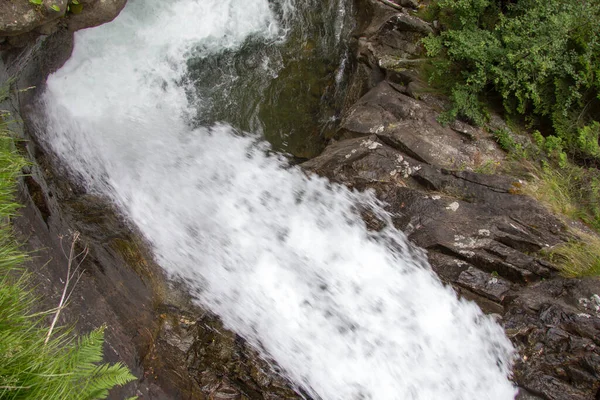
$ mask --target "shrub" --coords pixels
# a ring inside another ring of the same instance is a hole
[[[575,140],[577,141],[576,146],[575,146],[583,157],[587,158],[600,159],[600,148],[599,144],[600,130],[600,123],[594,121],[592,124],[579,129]]]
[[[553,128],[555,136],[563,140],[569,151],[598,159],[598,125],[593,112],[598,109],[600,86],[600,2],[588,0],[522,0],[497,2],[490,0],[438,0],[434,3],[444,30],[438,36],[432,35],[424,39],[424,45],[436,68],[438,76],[455,77],[448,86],[453,105],[443,118],[450,119],[460,117],[480,125],[487,118],[479,96],[492,90],[499,95],[507,112],[534,116],[540,121],[548,121]]]

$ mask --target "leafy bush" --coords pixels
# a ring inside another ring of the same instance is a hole
[[[434,57],[437,77],[456,77],[446,86],[454,105],[442,118],[448,120],[459,117],[481,125],[487,117],[479,97],[491,90],[500,95],[506,111],[532,116],[531,120],[538,123],[549,122],[553,128],[555,136],[561,139],[571,154],[600,159],[598,140],[599,125],[593,121],[599,108],[600,80],[600,2],[591,0],[522,0],[497,2],[492,0],[436,0],[434,6],[444,30],[438,35],[432,35],[423,40],[428,56]]]
[[[28,399],[77,400],[106,398],[109,389],[116,385],[122,385],[134,379],[128,369],[119,363],[112,365],[102,363],[103,327],[77,339],[68,329],[55,329],[53,335],[46,321],[50,313],[32,314],[37,301],[28,288],[28,276],[17,269],[27,257],[18,248],[13,238],[9,219],[14,215],[19,206],[14,200],[17,179],[25,162],[14,150],[14,146],[3,121],[5,114],[0,116],[0,399]]]
[[[577,133],[576,140],[577,140],[576,147],[584,157],[590,157],[596,159],[600,159],[600,148],[599,144],[600,134],[600,123],[594,121],[593,124],[584,127],[579,129]]]

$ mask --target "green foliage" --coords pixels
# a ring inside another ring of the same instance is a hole
[[[436,4],[431,4],[428,6],[420,7],[418,11],[417,12],[417,16],[420,18],[425,21],[432,22],[436,19],[439,13],[439,6],[438,8]]]
[[[83,4],[80,3],[79,0],[71,0],[67,6],[67,11],[70,13],[74,14],[78,14],[82,12],[83,10]]]
[[[542,136],[539,131],[533,131],[533,140],[537,147],[535,154],[535,156],[544,156],[555,162],[559,168],[563,169],[568,167],[568,158],[566,153],[563,139],[559,137],[551,135],[547,137]]]
[[[495,138],[501,148],[507,152],[514,158],[519,159],[523,159],[527,157],[527,151],[521,143],[517,143],[512,134],[509,130],[505,129],[499,129],[493,132]]]
[[[474,169],[475,173],[490,175],[495,174],[500,167],[500,162],[492,160],[489,160]]]
[[[567,151],[598,159],[598,125],[592,121],[597,118],[593,111],[598,109],[600,88],[600,1],[545,0],[518,0],[514,2],[482,0],[438,0],[433,3],[439,9],[438,18],[446,29],[438,36],[432,35],[424,40],[426,50],[440,75],[446,75],[453,106],[444,118],[460,117],[481,125],[486,119],[479,97],[491,89],[499,95],[507,111],[536,117],[550,122],[554,130],[554,136],[561,138]]]
[[[600,148],[599,144],[600,134],[600,123],[595,121],[591,124],[583,127],[578,130],[576,138],[576,147],[583,156],[596,159],[600,159]]]
[[[28,288],[28,276],[18,269],[27,257],[19,249],[13,238],[9,218],[14,215],[19,206],[14,200],[17,179],[25,162],[16,152],[5,122],[6,114],[0,118],[0,399],[7,400],[30,399],[74,400],[106,398],[109,389],[116,385],[122,385],[135,379],[126,367],[119,363],[112,365],[102,363],[103,327],[77,339],[69,330],[59,329],[47,340],[49,329],[46,318],[52,313],[31,314],[36,305],[36,300]]]
[[[542,148],[543,147],[545,143],[545,139],[539,130],[535,130],[532,134],[533,139],[536,145],[540,148]]]
[[[502,149],[509,152],[515,149],[517,145],[512,135],[508,130],[504,129],[499,129],[494,132],[494,136],[496,140]]]
[[[485,10],[489,8],[490,4],[490,0],[438,0],[436,3],[440,10],[444,10],[449,11],[453,18],[451,21],[456,26],[467,26],[478,25],[480,18]]]
[[[422,40],[427,54],[430,57],[436,57],[441,54],[444,48],[444,43],[441,36],[430,35]]]
[[[600,232],[600,171],[596,168],[583,168],[582,164],[600,166],[600,115],[600,7],[600,1],[584,0],[434,0],[429,12],[429,20],[439,19],[443,32],[424,38],[423,43],[432,67],[428,74],[430,82],[448,92],[452,105],[440,118],[442,123],[461,118],[478,125],[485,125],[487,118],[484,97],[492,95],[500,100],[508,114],[524,116],[529,128],[536,126],[544,131],[533,130],[531,140],[516,136],[506,128],[492,132],[498,143],[520,166],[529,165],[528,171],[538,177],[524,189],[557,213],[580,220]],[[581,234],[582,239],[552,250],[551,257],[569,276],[600,275],[600,241],[599,237]],[[567,154],[580,164],[571,163]]]
[[[82,6],[78,0],[72,0],[67,6],[67,11],[72,11],[71,9],[72,5],[76,5],[76,8],[82,8]],[[29,2],[30,3],[37,6],[41,6],[43,4],[43,0],[28,0]],[[49,8],[56,12],[60,12],[61,10],[60,6],[56,4],[52,4]]]

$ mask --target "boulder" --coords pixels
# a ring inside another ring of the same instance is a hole
[[[126,4],[127,0],[79,0],[83,6],[80,13],[69,15],[66,22],[69,30],[73,31],[96,26],[112,21],[119,14]]]
[[[467,124],[462,124],[462,130],[442,126],[437,120],[438,111],[426,102],[410,97],[406,87],[384,80],[355,103],[344,116],[338,134],[338,138],[356,137],[374,134],[383,142],[404,152],[419,161],[449,168],[476,168],[486,163],[498,162],[504,158],[504,153],[499,149],[491,135],[483,130],[470,127],[465,131]],[[442,136],[444,140],[438,140]]]
[[[51,35],[62,29],[73,31],[96,26],[111,21],[118,15],[125,5],[127,0],[80,0],[78,4],[73,4],[68,0],[43,0],[39,6],[24,0],[15,1],[5,0],[0,0],[0,39],[0,50],[24,47],[35,40],[39,35]]]
[[[0,36],[14,36],[29,32],[38,27],[62,17],[66,13],[68,0],[43,0],[40,5],[33,4],[28,1],[16,1],[2,0],[0,3]]]

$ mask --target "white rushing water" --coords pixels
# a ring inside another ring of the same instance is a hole
[[[403,234],[390,227],[378,234],[368,232],[355,207],[359,202],[380,210],[372,195],[355,193],[287,166],[282,160],[264,155],[264,146],[251,136],[236,136],[226,124],[192,130],[186,120],[192,103],[203,99],[190,99],[179,84],[186,73],[186,58],[197,48],[208,53],[237,48],[250,35],[276,41],[284,34],[266,0],[131,0],[124,12],[113,23],[77,33],[74,53],[64,67],[49,78],[44,98],[48,145],[92,191],[110,197],[150,241],[159,264],[174,277],[185,280],[200,303],[220,316],[225,323],[281,366],[289,378],[315,398],[349,400],[357,399],[448,400],[514,399],[515,390],[508,379],[512,349],[501,328],[471,303],[460,300],[437,280],[420,252],[410,248]],[[288,2],[285,8],[292,13],[294,2]]]

